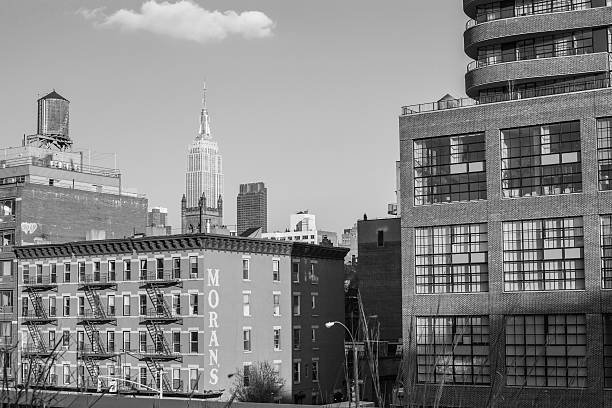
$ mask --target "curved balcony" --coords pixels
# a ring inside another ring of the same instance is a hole
[[[495,20],[475,25],[467,29],[464,33],[464,49],[466,54],[472,58],[476,59],[478,47],[499,43],[503,40],[519,40],[523,38],[531,37],[535,34],[569,31],[593,27],[599,27],[612,25],[612,7],[599,7],[589,9],[538,14]]]
[[[578,75],[608,71],[608,52],[599,52],[601,53],[583,54],[579,55],[525,60],[495,64],[486,66],[474,66],[465,75],[466,94],[473,98],[478,96],[480,90],[500,86],[511,81],[521,81],[531,79],[547,78]]]
[[[539,10],[542,14],[561,11],[569,11],[568,8],[573,7],[574,9],[604,6],[605,4],[605,0],[576,0],[574,5],[564,4],[560,2],[552,5],[552,10]],[[477,6],[490,5],[494,3],[499,3],[499,0],[463,0],[463,7],[464,13],[474,19],[477,19]],[[487,16],[487,20],[506,18],[502,14],[511,12],[513,15],[515,11],[515,7],[512,6],[496,9],[497,14]],[[530,7],[527,3],[524,7]],[[516,7],[520,9],[520,6]]]

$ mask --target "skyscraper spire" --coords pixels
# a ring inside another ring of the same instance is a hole
[[[200,117],[200,121],[199,136],[202,138],[211,139],[210,125],[210,121],[207,109],[206,92],[206,82],[204,82],[203,94],[202,99],[202,107]]]

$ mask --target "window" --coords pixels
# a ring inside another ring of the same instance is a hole
[[[488,252],[487,223],[415,228],[415,259],[416,293],[451,293],[484,292],[488,291]]]
[[[0,261],[0,282],[4,277],[9,278],[13,276],[12,265],[12,261],[8,260],[2,260],[4,261]]]
[[[598,170],[599,190],[612,190],[612,117],[608,117],[606,118],[597,119],[597,140]]]
[[[600,218],[601,229],[600,233],[601,255],[601,267],[602,287],[605,289],[612,289],[612,215],[605,215]]]
[[[384,231],[382,230],[378,230],[377,233],[377,246],[380,247],[384,247]]]
[[[58,264],[52,263],[50,265],[50,282],[53,283],[57,283],[57,265]]]
[[[181,369],[179,368],[173,368],[172,371],[172,388],[176,390],[178,390],[181,386]]]
[[[139,371],[140,373],[139,381],[142,386],[146,386],[147,384],[147,368],[145,367],[140,367]]]
[[[99,282],[101,278],[100,269],[100,261],[94,261],[93,264],[93,279],[95,282]]]
[[[525,316],[506,316],[506,381],[508,386],[529,386],[575,388],[586,386],[587,369],[586,364],[586,320],[584,315],[529,315]]]
[[[584,289],[583,234],[582,217],[574,217],[506,222],[502,223],[503,231],[503,262],[505,291],[513,291],[570,290],[575,289]]]
[[[319,327],[317,326],[312,326],[311,329],[311,341],[314,343],[318,342],[317,341],[318,335],[318,331]]]
[[[316,310],[317,301],[318,295],[318,293],[311,293],[311,308],[313,311]]]
[[[129,295],[123,295],[123,315],[126,316],[130,316],[131,312],[131,296]]]
[[[123,266],[124,276],[124,280],[128,281],[131,280],[131,260],[127,259],[128,260],[123,260]]]
[[[131,335],[130,331],[123,331],[122,335],[123,337],[123,351],[127,352],[130,351],[131,351]]]
[[[490,384],[489,349],[489,321],[487,316],[472,316],[470,317],[417,317],[417,378],[420,383],[438,383],[443,382],[457,384]]]
[[[281,329],[279,328],[274,328],[273,335],[273,339],[274,350],[276,351],[280,351],[281,349],[281,336],[280,338]]]
[[[190,259],[190,278],[194,279],[198,278],[198,260],[197,256],[192,256],[188,259]]]
[[[108,263],[108,281],[112,282],[116,281],[116,265],[115,260],[109,260]]]
[[[199,378],[198,369],[194,368],[189,369],[190,377],[190,389],[193,391],[197,391],[198,387]]]
[[[172,297],[172,310],[175,315],[181,315],[181,307],[180,294],[174,294]],[[193,307],[191,307],[191,314],[197,314],[197,293],[196,295],[196,313],[193,313]],[[193,299],[190,300],[193,301]],[[190,297],[192,296],[191,294]],[[163,314],[163,309],[162,312]]]
[[[78,299],[78,312],[77,310],[78,316],[84,316],[85,314],[85,297],[81,295],[79,295],[77,299]]]
[[[507,198],[533,196],[552,195],[582,192],[580,129],[580,121],[560,123],[501,130],[502,160],[502,186],[503,196]]]
[[[172,259],[172,263],[173,277],[175,279],[180,279],[181,275],[181,259],[177,257]]]
[[[63,330],[62,335],[62,346],[65,347],[69,347],[70,341],[70,331],[68,330]]]
[[[301,379],[301,365],[299,361],[294,361],[293,364],[293,382],[296,383],[300,383]]]
[[[464,135],[414,140],[414,195],[415,205],[424,205],[437,203],[480,200],[486,199],[486,173],[485,140],[484,133],[477,133]]]
[[[139,349],[141,353],[146,353],[147,351],[147,332],[143,331],[139,331]]]
[[[139,270],[139,280],[147,280],[147,276],[148,260],[146,259],[140,259],[139,262],[140,267]]]
[[[86,267],[85,262],[78,262],[77,267],[78,265],[78,281],[81,282],[85,282],[85,273]]]
[[[49,330],[48,335],[48,344],[50,349],[53,350],[55,346],[56,342],[56,334],[55,330]]]
[[[107,351],[110,352],[114,352],[115,350],[115,332],[113,331],[108,331],[107,334]]]
[[[22,300],[22,316],[25,317],[29,316],[29,301],[27,297],[23,297]]]
[[[603,314],[603,331],[604,339],[603,343],[604,365],[604,388],[612,388],[612,314]]]
[[[273,315],[276,316],[280,316],[280,294],[273,294]]]
[[[312,381],[314,382],[318,382],[319,380],[319,361],[313,359],[312,362]]]
[[[243,385],[246,387],[250,386],[250,365],[248,364],[244,364],[243,367]]]
[[[77,331],[77,350],[84,350],[85,348],[85,335],[84,331]]]
[[[140,311],[140,315],[142,316],[146,316],[147,314],[147,295],[145,294],[140,294],[139,297]]]
[[[319,279],[316,273],[316,265],[315,263],[311,263],[310,266],[310,279],[312,284],[318,284]]]
[[[64,282],[67,283],[71,281],[71,264],[69,263],[65,263],[64,266]]]
[[[64,364],[63,367],[63,383],[66,385],[70,384],[70,365],[68,364]]]
[[[192,331],[194,332],[190,332],[190,352],[193,353],[198,353],[198,332],[196,331]]]
[[[298,351],[301,347],[301,328],[299,327],[294,327],[293,330],[293,349]]]
[[[108,295],[107,302],[107,312],[109,316],[115,316],[116,312],[115,301],[115,295]]]
[[[51,317],[55,317],[57,314],[57,310],[56,299],[55,295],[50,295],[49,298],[49,316]]]
[[[251,316],[250,307],[250,292],[243,292],[243,316]]]
[[[0,242],[1,246],[7,246],[14,245],[15,243],[15,235],[14,230],[3,230],[1,231],[0,232]]]
[[[249,259],[242,259],[242,274],[243,280],[249,280]]]
[[[190,295],[189,293],[190,305],[190,315],[198,315],[199,313],[199,307],[198,300],[199,298],[198,293],[191,293]]]
[[[301,301],[301,297],[300,294],[293,294],[293,314],[294,316],[298,316],[301,314],[300,305]]]
[[[63,299],[63,316],[65,317],[69,317],[70,315],[70,297],[68,296],[64,296]]]
[[[279,264],[279,260],[273,260],[272,263],[273,281],[280,281]]]
[[[15,214],[14,210],[15,206],[15,200],[13,199],[2,199],[4,200],[0,200],[0,218],[1,216],[0,222],[6,222],[12,220],[14,220],[14,217],[10,217]],[[8,217],[9,218],[4,218],[4,217]]]
[[[243,351],[248,352],[252,351],[251,346],[251,328],[243,328]]]
[[[292,282],[295,283],[299,283],[299,263],[292,263]]]
[[[163,280],[164,278],[164,259],[162,258],[156,258],[156,275],[158,280]]]
[[[176,331],[172,332],[173,352],[176,353],[181,353],[181,344],[180,333],[179,331]]]

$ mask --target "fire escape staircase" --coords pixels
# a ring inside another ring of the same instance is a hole
[[[116,289],[116,284],[105,281],[100,281],[98,276],[98,279],[94,281],[87,279],[81,283],[78,289],[84,292],[91,310],[85,312],[83,316],[80,316],[77,324],[82,325],[91,346],[79,345],[78,353],[79,357],[84,363],[93,384],[98,385],[99,381],[99,361],[109,359],[115,361],[117,356],[113,350],[106,350],[102,341],[100,341],[100,334],[98,326],[109,324],[116,325],[116,320],[115,316],[109,316],[105,310],[97,290]],[[105,380],[100,382],[104,384]]]
[[[156,381],[159,387],[159,375],[162,375],[162,385],[165,391],[173,391],[171,383],[166,372],[164,372],[162,362],[167,361],[182,361],[182,356],[178,353],[174,353],[171,349],[164,335],[162,326],[170,324],[182,324],[182,320],[180,316],[180,311],[174,313],[164,298],[164,293],[161,289],[165,287],[178,286],[182,286],[182,282],[178,279],[175,279],[168,275],[163,275],[158,273],[155,277],[149,276],[147,280],[143,281],[140,286],[141,289],[145,289],[154,308],[148,310],[146,316],[142,316],[140,320],[140,325],[145,325],[153,343],[153,347],[147,349],[144,353],[140,353],[139,359],[145,362],[152,376]]]

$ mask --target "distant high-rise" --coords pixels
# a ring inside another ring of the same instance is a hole
[[[186,177],[186,190],[181,204],[182,214],[182,232],[207,232],[213,226],[221,226],[223,222],[222,204],[223,186],[222,156],[219,152],[218,143],[212,138],[210,128],[210,121],[207,108],[206,95],[206,84],[203,91],[202,107],[200,115],[200,128],[197,136],[189,147]]]
[[[263,233],[267,232],[267,189],[262,181],[257,183],[241,184],[239,193],[237,197],[237,232],[239,235],[250,228],[261,228]]]

